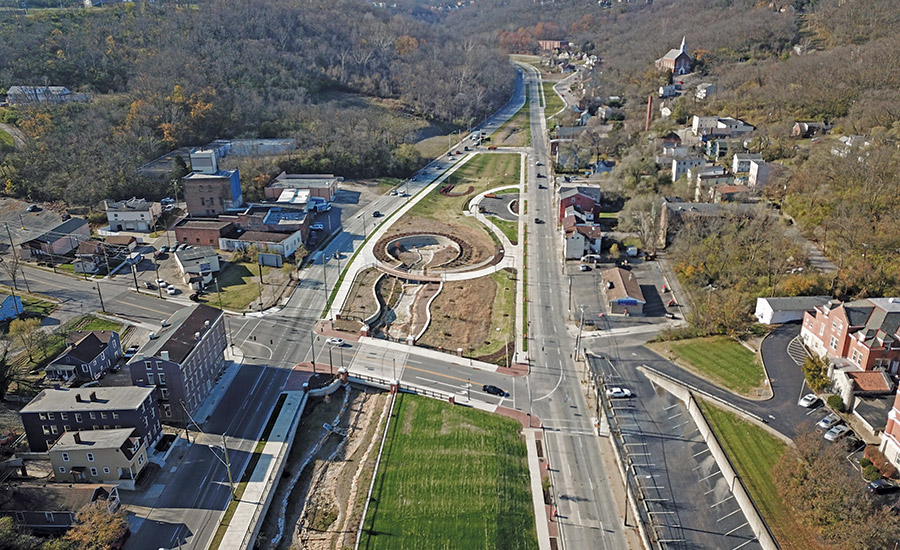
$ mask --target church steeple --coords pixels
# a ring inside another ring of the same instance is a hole
[[[684,36],[681,45],[680,50],[681,52],[685,52],[686,50],[686,36]]]

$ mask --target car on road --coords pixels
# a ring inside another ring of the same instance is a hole
[[[470,147],[469,146],[465,146],[464,149],[466,151],[470,151]]]
[[[879,479],[868,483],[866,487],[868,491],[874,494],[884,494],[894,492],[900,489],[900,485],[897,484],[887,479]]]
[[[310,230],[317,231],[321,231],[324,229],[324,225],[321,223],[315,223],[310,226]]]
[[[169,251],[169,247],[167,245],[163,245],[159,248],[159,252],[163,252],[164,253]]]
[[[540,218],[536,217],[535,216],[534,223],[537,224],[543,224],[544,222]]]
[[[450,150],[447,154],[447,156],[452,158],[453,154],[452,150],[451,152]]]
[[[819,400],[819,399],[815,394],[811,393],[805,395],[799,400],[798,405],[805,408],[810,408],[814,406]]]
[[[487,393],[490,394],[502,397],[507,397],[510,395],[502,389],[496,386],[492,385],[483,385],[482,390]]]
[[[547,189],[546,185],[540,184],[538,185],[538,189]]]
[[[671,319],[676,319],[678,318],[675,314],[670,312],[666,312],[665,315],[666,318]]]
[[[455,153],[455,154],[460,155],[461,153],[461,151],[460,150],[456,150]]]
[[[833,427],[841,422],[840,418],[836,413],[831,413],[823,418],[816,424],[816,428],[820,430],[829,430]]]
[[[133,344],[135,345],[131,345],[123,354],[124,359],[128,359],[134,356],[137,352],[139,348],[138,344]]]
[[[335,337],[330,337],[326,339],[326,344],[334,346],[341,347],[346,343],[343,339]]]
[[[375,218],[377,218],[382,216],[382,212],[381,214],[379,210],[378,212],[377,210],[373,212],[372,216]]]
[[[592,269],[589,265],[584,264],[580,264],[579,267],[580,271],[584,272],[589,271],[593,270]]]
[[[394,189],[390,191],[389,195],[392,196],[396,196],[398,195],[398,191],[395,189]]]
[[[827,431],[824,435],[825,440],[830,441],[836,441],[841,438],[848,435],[851,431],[849,427],[843,424],[839,424]]]
[[[537,173],[536,177],[539,178],[546,178],[546,176],[545,175],[541,173]]]
[[[634,396],[633,392],[627,388],[617,387],[611,387],[606,389],[606,396],[613,399],[622,398],[629,398]]]
[[[541,162],[537,162],[536,165],[536,166],[540,167],[545,165]]]

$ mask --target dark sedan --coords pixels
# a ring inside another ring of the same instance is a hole
[[[490,394],[502,397],[508,397],[509,393],[506,392],[502,389],[496,386],[492,385],[483,385],[483,391]]]

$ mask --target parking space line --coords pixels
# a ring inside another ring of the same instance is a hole
[[[717,475],[719,475],[720,471],[719,471],[714,472],[714,473],[704,477],[699,480],[701,482],[709,479]]]
[[[720,522],[736,514],[741,512],[740,508],[737,508],[732,512],[718,519],[717,518],[717,522]]]
[[[748,524],[750,523],[746,522],[741,525],[725,533],[725,536],[729,536],[739,530],[746,526],[750,525]]]

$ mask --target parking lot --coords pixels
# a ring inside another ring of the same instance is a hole
[[[678,307],[666,308],[666,301],[673,299],[671,292],[663,292],[663,287],[667,285],[656,261],[647,262],[640,259],[630,259],[627,267],[637,278],[646,302],[643,309],[644,313],[643,317],[615,315],[608,315],[609,309],[605,301],[601,271],[614,267],[615,263],[583,263],[577,260],[566,262],[566,273],[571,280],[570,316],[575,321],[580,321],[583,309],[585,327],[616,328],[662,322],[666,321],[665,314],[668,310],[680,318]],[[582,272],[581,265],[587,265],[591,270]]]
[[[665,548],[684,548],[757,549],[761,548],[734,498],[726,481],[683,403],[664,390],[655,386],[640,372],[624,362],[589,356],[591,372],[605,380],[607,388],[622,387],[632,391],[634,396],[608,400],[611,410],[610,433],[630,471],[629,483],[638,497],[642,517],[658,540],[666,540]]]

